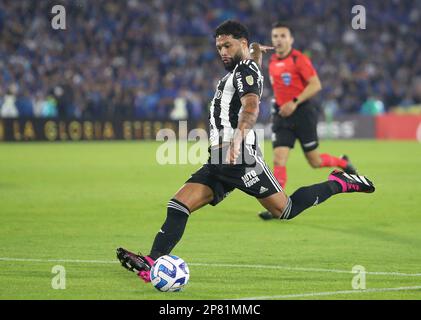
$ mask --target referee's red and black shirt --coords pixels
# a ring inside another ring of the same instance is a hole
[[[290,53],[285,58],[279,58],[278,54],[273,54],[270,59],[269,68],[269,74],[277,105],[280,106],[296,97],[303,91],[307,84],[309,79],[318,74],[313,66],[311,61],[308,57],[298,50],[292,49]]]

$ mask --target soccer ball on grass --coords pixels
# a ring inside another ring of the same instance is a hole
[[[174,255],[166,255],[157,259],[151,269],[150,275],[152,283],[157,290],[164,292],[174,292],[179,291],[188,283],[189,277],[189,268],[184,260]]]

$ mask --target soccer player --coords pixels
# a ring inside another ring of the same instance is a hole
[[[287,24],[278,22],[273,25],[271,35],[275,53],[270,57],[269,68],[270,80],[274,94],[272,136],[274,171],[274,175],[281,186],[285,188],[287,180],[286,162],[290,151],[293,147],[297,138],[308,162],[313,168],[334,167],[339,167],[349,174],[356,174],[356,169],[351,165],[348,156],[336,157],[326,153],[320,154],[317,150],[318,146],[317,123],[317,109],[310,99],[318,93],[322,88],[318,75],[309,58],[305,55],[292,47],[294,42],[291,29]],[[265,220],[274,218],[269,212],[263,212],[258,215]]]
[[[261,52],[265,47],[254,46],[251,54],[249,48],[249,34],[247,28],[238,22],[229,20],[218,26],[215,32],[216,48],[224,66],[228,73],[219,80],[210,108],[210,156],[208,162],[192,175],[168,203],[166,220],[155,237],[149,255],[136,254],[122,248],[117,248],[117,256],[123,267],[134,272],[146,282],[150,282],[150,269],[157,258],[170,253],[182,237],[189,217],[195,211],[208,204],[215,206],[225,198],[233,189],[238,189],[255,198],[273,215],[281,219],[292,219],[305,210],[324,201],[335,194],[351,192],[374,192],[374,185],[365,176],[349,175],[340,171],[331,172],[327,181],[310,186],[300,188],[289,197],[284,192],[272,173],[262,159],[253,127],[258,116],[260,99],[263,87],[263,78],[259,67],[255,61],[261,61]]]

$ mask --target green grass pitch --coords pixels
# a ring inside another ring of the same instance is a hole
[[[374,194],[349,194],[339,195],[289,221],[260,221],[256,214],[261,209],[257,201],[237,190],[215,208],[208,206],[191,215],[183,238],[173,252],[189,263],[191,275],[189,285],[181,293],[162,293],[138,280],[134,274],[126,271],[116,262],[115,249],[120,246],[147,254],[155,235],[165,218],[167,202],[189,176],[200,165],[158,165],[155,159],[158,144],[154,142],[119,142],[0,144],[0,299],[237,299],[241,298],[276,299],[421,299],[421,144],[414,142],[341,141],[322,141],[320,151],[339,155],[346,152],[362,174],[368,175],[378,188]],[[296,188],[325,180],[331,169],[310,169],[298,145],[289,158],[287,192],[292,193]],[[365,268],[366,290],[354,290],[352,267],[360,265]],[[65,290],[52,289],[56,274],[51,271],[56,264],[65,267]],[[271,148],[267,142],[265,158],[271,163]]]

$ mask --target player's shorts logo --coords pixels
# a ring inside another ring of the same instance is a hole
[[[255,171],[256,170],[252,170],[248,172],[243,176],[241,177],[246,187],[250,187],[256,183],[260,181],[260,180]]]
[[[291,82],[292,77],[290,73],[283,73],[282,72],[281,77],[285,85],[288,86],[292,83]]]

